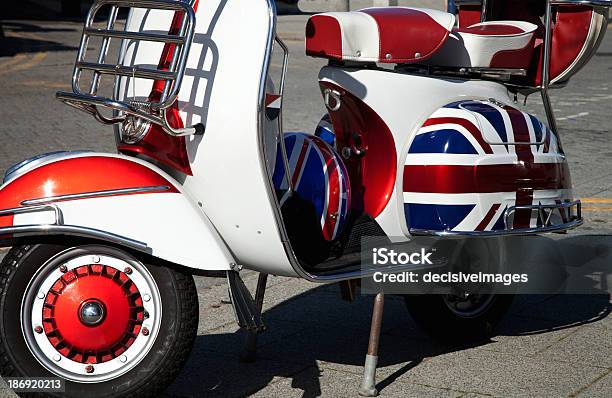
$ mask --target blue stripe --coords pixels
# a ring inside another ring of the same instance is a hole
[[[500,112],[495,108],[489,105],[483,103],[472,101],[467,101],[462,104],[463,108],[464,108],[481,115],[491,124],[498,134],[503,142],[508,142],[508,137],[504,121],[502,116]]]
[[[462,222],[475,207],[475,205],[437,205],[425,204],[405,203],[404,206],[408,228],[440,231],[453,229]]]
[[[435,153],[458,154],[478,154],[478,152],[466,137],[456,130],[444,129],[446,130],[439,130],[417,135],[411,145],[409,152],[414,154],[419,153]]]
[[[276,189],[279,191],[285,177],[285,169],[283,163],[282,155],[280,146],[280,142],[277,147],[277,153],[274,173],[273,174],[273,183]],[[297,135],[293,134],[286,134],[284,140],[285,145],[289,158],[296,142]],[[285,190],[279,193],[279,199],[283,194]]]
[[[455,102],[445,105],[444,108],[453,109],[459,109],[460,107],[465,101],[459,101]]]
[[[534,131],[535,135],[536,141],[541,141],[543,136],[542,126],[539,120],[534,116],[530,114],[528,114],[529,117],[533,126]]]

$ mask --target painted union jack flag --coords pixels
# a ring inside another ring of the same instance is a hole
[[[419,130],[411,143],[404,167],[403,184],[404,205],[407,224],[410,230],[443,231],[465,232],[531,228],[543,226],[542,214],[536,210],[521,209],[508,213],[508,227],[505,221],[506,209],[513,206],[538,205],[554,205],[571,198],[571,182],[566,159],[557,136],[534,116],[495,101],[482,101],[470,100],[450,104],[436,111]],[[553,218],[564,219],[563,211],[559,211]]]
[[[323,237],[329,241],[336,239],[346,221],[350,202],[350,184],[347,172],[341,159],[332,147],[320,138],[303,133],[286,133],[284,140],[288,156],[290,173],[292,184],[295,190],[302,200],[306,200],[312,204],[320,220]],[[289,198],[288,183],[283,162],[280,147],[277,152],[275,171],[273,175],[273,180],[281,205]]]

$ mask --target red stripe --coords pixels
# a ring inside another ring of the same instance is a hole
[[[371,16],[376,21],[379,32],[379,61],[385,63],[423,61],[435,53],[445,42],[450,32],[428,14],[417,9],[405,8],[384,7],[382,8],[370,8],[359,11]],[[420,54],[417,58],[416,54]]]
[[[489,210],[482,221],[481,222],[476,228],[477,231],[484,231],[488,224],[490,223],[500,206],[500,204],[494,204]]]
[[[325,215],[325,222],[323,226],[323,234],[326,240],[332,240],[334,236],[334,232],[339,215],[339,201],[342,193],[337,189],[341,186],[339,180],[340,178],[337,161],[333,153],[322,140],[317,137],[313,137],[313,141],[322,154],[327,167],[328,181],[328,186],[327,211]]]
[[[531,141],[527,124],[524,114],[520,111],[512,107],[506,106],[503,109],[507,111],[511,121],[515,142],[522,142],[527,143]],[[529,163],[533,163],[534,159],[534,156],[532,152],[531,145],[527,144],[514,145],[518,160]]]
[[[293,176],[292,177],[292,183],[294,188],[295,188],[300,174],[301,173],[302,165],[304,161],[308,148],[308,141],[304,140],[302,144],[302,148],[301,148],[299,157],[295,167]]]
[[[442,117],[440,118],[433,118],[429,119],[424,123],[423,127],[433,126],[440,124],[455,124],[459,125],[463,127],[476,139],[479,144],[483,149],[485,153],[490,154],[494,153],[491,146],[485,141],[479,128],[478,128],[472,123],[466,119],[449,117]]]
[[[24,200],[108,190],[143,187],[148,186],[167,186],[171,189],[162,192],[178,192],[172,184],[154,171],[140,164],[126,159],[96,156],[67,159],[48,164],[35,169],[12,181],[0,191],[0,209],[5,209],[19,207]],[[13,225],[13,216],[0,217],[0,227]]]
[[[520,209],[515,211],[513,223],[513,228],[529,228],[532,214],[532,210],[528,209]],[[533,205],[533,189],[519,189],[516,194],[516,206]]]
[[[265,106],[267,107],[279,98],[280,98],[280,95],[270,94],[266,94],[265,102]]]
[[[567,163],[538,163],[532,164],[486,165],[476,166],[438,165],[408,165],[404,167],[403,186],[403,192],[442,193],[450,194],[457,193],[476,193],[515,192],[521,189],[530,188],[534,190],[559,189],[565,189],[571,187],[571,182]]]
[[[488,36],[489,35],[516,35],[526,33],[526,31],[522,29],[512,25],[498,24],[488,24],[484,25],[478,24],[472,26],[456,29],[453,30],[461,33],[465,33]]]
[[[342,33],[340,25],[337,19],[331,16],[319,15],[313,15],[308,21],[306,28],[306,51],[307,55],[317,57],[324,57],[342,60]]]

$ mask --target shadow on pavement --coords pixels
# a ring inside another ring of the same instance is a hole
[[[75,29],[63,28],[55,28],[43,27],[31,24],[18,22],[2,22],[4,34],[0,39],[0,57],[5,56],[12,56],[21,53],[27,53],[55,51],[75,51],[78,47],[66,46],[60,43],[45,39],[44,34],[52,32],[71,32]]]
[[[366,351],[373,297],[360,295],[352,304],[340,300],[337,285],[317,287],[285,301],[265,312],[264,316],[270,329],[260,336],[257,361],[253,363],[241,363],[239,359],[245,336],[241,331],[233,333],[212,332],[198,337],[191,358],[183,372],[166,394],[172,397],[242,396],[254,393],[266,387],[278,377],[290,379],[292,387],[303,391],[302,397],[321,396],[321,379],[325,369],[318,368],[320,363],[325,363],[327,368],[338,366],[342,371],[354,373],[346,380],[358,380]],[[517,296],[508,315],[494,332],[503,341],[503,336],[526,336],[570,328],[603,320],[612,310],[608,285],[601,282],[581,284],[584,294],[546,294]],[[425,358],[491,344],[500,344],[496,337],[469,347],[443,345],[430,339],[420,331],[407,312],[401,296],[390,296],[386,300],[380,351],[380,367],[389,367],[380,371],[378,389],[383,389],[421,363]],[[604,271],[610,269],[610,254],[608,248],[612,246],[612,236],[574,236],[559,240],[541,237],[529,242],[555,251],[549,260],[564,263],[575,271],[585,267],[582,278],[592,281],[590,272],[601,262]],[[546,258],[540,255],[533,258],[545,265]],[[602,272],[603,280],[609,274]]]

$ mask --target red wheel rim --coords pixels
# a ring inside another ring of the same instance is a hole
[[[96,264],[81,266],[65,273],[56,281],[46,295],[43,310],[43,324],[44,332],[55,349],[64,356],[76,362],[94,364],[109,361],[119,356],[129,348],[139,334],[144,317],[141,294],[127,274],[114,268]],[[88,324],[84,315],[84,307],[102,311],[95,324]]]

